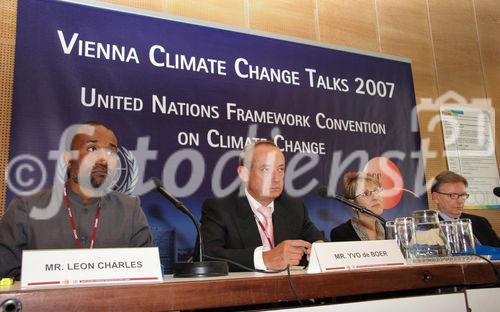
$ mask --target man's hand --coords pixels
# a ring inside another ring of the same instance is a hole
[[[301,259],[304,254],[305,249],[309,250],[311,248],[311,244],[309,242],[301,240],[284,240],[274,248],[268,251],[264,251],[262,254],[264,263],[267,269],[272,270],[280,270],[285,268],[289,265],[293,266],[298,265]]]
[[[307,260],[310,261],[310,258],[312,245],[311,243],[311,248],[309,248],[306,250],[307,256]],[[324,241],[322,240],[318,240],[313,243],[324,243]]]

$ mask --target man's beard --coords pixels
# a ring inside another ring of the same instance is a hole
[[[109,191],[112,186],[113,180],[112,178],[113,174],[112,172],[108,172],[108,165],[96,165],[89,171],[84,176],[91,178],[89,179],[84,179],[80,182],[78,174],[72,175],[72,181],[84,188],[94,192],[100,193],[104,192]]]
[[[95,188],[99,188],[103,186],[110,186],[109,185],[111,181],[111,180],[106,178],[108,178],[108,166],[106,165],[100,165],[98,164],[93,167],[91,172],[90,175],[90,181],[91,185]],[[106,185],[103,184],[107,181]]]

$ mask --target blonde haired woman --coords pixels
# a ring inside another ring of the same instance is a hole
[[[349,172],[344,175],[343,188],[344,197],[370,210],[379,216],[384,212],[383,200],[381,193],[382,190],[380,182],[374,177],[362,172]],[[385,231],[384,227],[380,221],[374,217],[358,212],[354,212],[354,217],[333,229],[330,234],[331,241],[335,242],[344,241],[378,240],[385,238]]]

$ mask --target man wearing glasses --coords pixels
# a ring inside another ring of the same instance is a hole
[[[469,195],[466,191],[468,184],[467,180],[462,176],[451,171],[444,171],[435,177],[431,189],[432,199],[436,204],[439,211],[439,216],[441,220],[452,220],[460,218],[466,218],[471,220],[474,235],[477,241],[482,244],[496,247],[500,247],[500,240],[493,228],[486,218],[470,214],[463,213],[464,204]]]

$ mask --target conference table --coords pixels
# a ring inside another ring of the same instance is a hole
[[[308,274],[303,269],[291,269],[291,278],[296,287],[296,295],[292,292],[286,272],[270,274],[245,272],[232,273],[224,277],[202,278],[174,278],[169,275],[165,276],[163,282],[144,284],[116,284],[112,285],[32,288],[22,289],[17,281],[13,286],[0,286],[0,303],[10,299],[15,299],[21,302],[24,311],[154,311],[189,310],[211,308],[233,307],[292,301],[299,299],[332,298],[403,291],[407,293],[411,291],[472,288],[499,285],[491,264],[480,261],[471,262],[418,264],[393,267],[359,269],[313,274]],[[494,262],[494,266],[499,270],[500,262]]]

